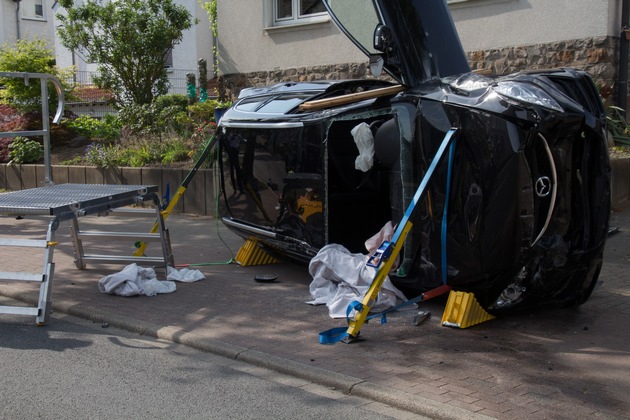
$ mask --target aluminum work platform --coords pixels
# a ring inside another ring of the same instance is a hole
[[[6,272],[0,271],[0,281],[24,281],[41,282],[37,308],[29,307],[0,306],[0,313],[24,315],[35,315],[37,324],[42,326],[46,322],[50,309],[52,285],[54,272],[53,253],[55,243],[55,233],[61,222],[70,221],[74,252],[75,263],[78,269],[86,269],[86,261],[109,262],[134,262],[165,266],[174,264],[169,233],[165,226],[157,193],[157,186],[127,185],[60,184],[0,194],[0,214],[25,217],[32,216],[50,216],[45,240],[7,238],[0,238],[0,246],[35,248],[44,249],[42,273]],[[156,214],[157,233],[130,232],[80,231],[78,218],[93,215],[101,216],[112,215],[131,216]],[[115,240],[138,240],[143,242],[160,241],[162,248],[162,257],[151,257],[127,255],[85,255],[83,242],[85,238]],[[122,208],[131,205],[139,205],[146,202],[153,203],[155,210],[148,209]]]

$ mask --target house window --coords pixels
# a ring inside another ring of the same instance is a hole
[[[165,59],[165,67],[172,69],[173,67],[173,50],[174,49],[170,48],[167,53]]]
[[[21,4],[23,16],[24,18],[33,19],[38,19],[42,20],[45,18],[44,13],[44,0],[22,0]]]
[[[273,26],[282,26],[306,23],[314,23],[320,21],[322,17],[327,17],[327,12],[321,0],[273,0]]]

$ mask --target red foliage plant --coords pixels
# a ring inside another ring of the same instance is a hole
[[[10,106],[5,104],[0,104],[0,132],[4,132],[21,131],[27,129],[29,122],[27,116],[21,113],[20,113]]]
[[[12,142],[13,138],[0,138],[0,163],[5,163],[9,162],[10,158],[9,157],[9,150],[8,145]]]

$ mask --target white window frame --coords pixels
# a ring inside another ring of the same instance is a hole
[[[300,0],[292,0],[292,9],[293,15],[287,18],[277,19],[277,0],[269,0],[265,3],[270,13],[270,21],[268,20],[267,25],[273,27],[286,27],[291,26],[313,24],[327,22],[331,19],[326,11],[320,13],[300,16],[299,13]]]
[[[21,14],[23,19],[31,20],[46,21],[46,0],[23,0],[20,2]],[[36,3],[41,3],[42,12],[41,16],[36,15],[35,10]]]

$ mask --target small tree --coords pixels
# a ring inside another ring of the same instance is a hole
[[[168,52],[182,40],[184,30],[190,29],[195,22],[185,7],[176,4],[171,0],[127,0],[123,1],[89,0],[76,5],[73,0],[60,0],[59,3],[68,13],[58,15],[61,25],[57,29],[62,44],[70,50],[80,52],[90,61],[98,64],[98,74],[94,82],[101,88],[110,89],[114,92],[118,106],[132,104],[150,104],[155,96],[168,92],[168,79],[165,65]]]
[[[0,72],[17,72],[44,73],[52,75],[61,80],[65,95],[70,89],[69,78],[73,72],[72,68],[61,70],[55,65],[55,58],[53,52],[48,46],[46,41],[38,38],[34,38],[30,40],[20,40],[13,44],[4,44],[0,49]],[[39,79],[32,79],[27,86],[22,78],[0,78],[0,84],[6,89],[0,89],[0,100],[22,111],[33,111],[41,109],[41,87]],[[50,111],[55,111],[57,104],[57,94],[52,84],[49,88],[50,95],[49,100]]]

